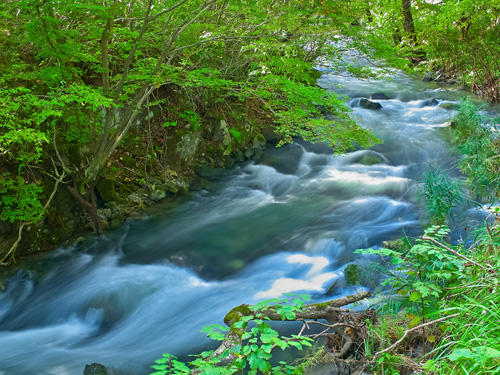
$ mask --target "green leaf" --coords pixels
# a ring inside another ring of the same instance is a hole
[[[412,292],[409,297],[409,301],[412,302],[419,300],[421,298],[421,294],[417,292]]]
[[[470,359],[474,358],[474,353],[468,349],[454,349],[450,355],[448,356],[449,360],[454,362],[461,359]]]

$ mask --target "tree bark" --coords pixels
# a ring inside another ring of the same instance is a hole
[[[77,200],[80,205],[89,216],[93,222],[97,233],[102,235],[102,228],[97,212],[97,208],[95,203],[93,204],[89,202],[81,195],[76,186],[66,185],[68,192]]]
[[[402,9],[403,19],[404,23],[403,24],[405,32],[410,36],[411,40],[415,42],[416,40],[414,24],[412,15],[411,10],[411,0],[402,0]]]

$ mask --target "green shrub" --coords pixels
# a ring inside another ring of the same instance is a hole
[[[441,225],[445,223],[449,213],[455,205],[462,201],[462,190],[459,182],[450,178],[445,172],[433,168],[426,173],[422,190],[420,195],[423,197],[427,211],[430,216],[430,220],[431,224]]]

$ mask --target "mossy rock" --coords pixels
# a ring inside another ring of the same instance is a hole
[[[201,134],[198,132],[190,132],[183,135],[177,143],[176,147],[176,151],[180,159],[184,162],[192,162],[198,150],[201,138]]]
[[[264,149],[266,145],[266,139],[263,134],[258,133],[253,139],[253,147],[256,148],[260,149]]]
[[[105,179],[101,179],[96,186],[98,192],[101,197],[105,202],[115,201],[119,198],[118,197],[116,190],[115,183],[113,180]]]
[[[233,324],[237,322],[244,316],[252,315],[254,313],[253,312],[247,304],[242,304],[232,309],[224,318],[224,322],[227,326],[231,326]]]
[[[108,371],[107,371],[106,367],[98,363],[93,363],[89,365],[86,365],[83,374],[86,375],[108,375]]]
[[[382,246],[385,248],[393,250],[401,250],[407,247],[403,239],[395,239],[397,240],[384,241],[382,242]]]
[[[459,110],[460,106],[459,104],[455,103],[442,103],[438,106],[441,108],[449,110]]]
[[[380,157],[373,155],[364,155],[357,163],[368,166],[379,164],[383,163],[383,161]]]

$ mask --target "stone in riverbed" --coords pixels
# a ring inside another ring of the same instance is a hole
[[[447,103],[442,103],[438,106],[441,108],[449,110],[459,110],[460,106],[459,104],[455,103],[445,102]]]
[[[430,82],[435,80],[436,76],[436,74],[430,71],[427,71],[424,76],[422,80],[422,81],[426,82]]]
[[[93,363],[89,365],[88,364],[86,365],[84,370],[83,375],[110,375],[107,370],[106,367],[101,364],[97,363]]]
[[[361,107],[366,109],[375,110],[380,110],[382,109],[382,105],[380,103],[374,102],[368,99],[364,98],[357,98],[352,101],[351,104],[352,107]]]
[[[375,100],[390,100],[390,99],[386,94],[382,93],[375,93],[371,95],[370,99]]]
[[[435,99],[437,98],[434,98],[426,100],[422,103],[421,107],[434,106],[440,105],[439,104],[439,100]]]
[[[380,156],[373,154],[364,155],[364,156],[356,162],[359,164],[369,166],[377,164],[381,164],[385,162],[384,161]]]

